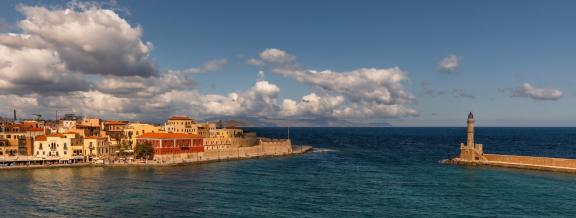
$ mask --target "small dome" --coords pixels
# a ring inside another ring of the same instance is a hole
[[[473,119],[474,118],[472,113],[471,111],[468,115],[468,119]]]

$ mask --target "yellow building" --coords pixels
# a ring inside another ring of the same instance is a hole
[[[232,145],[232,140],[234,135],[230,134],[231,132],[226,129],[214,129],[210,132],[209,136],[211,137],[204,137],[203,140],[204,145],[207,151],[208,150],[227,149],[231,147]]]
[[[130,144],[132,147],[132,149],[134,149],[136,145],[136,137],[137,137],[146,133],[155,133],[164,132],[163,128],[161,127],[143,123],[131,123],[126,126],[124,130],[123,129],[126,142]]]
[[[165,131],[169,133],[185,133],[198,134],[198,129],[196,124],[195,121],[190,118],[186,116],[171,116],[166,122],[164,126]]]
[[[215,136],[216,124],[212,123],[203,123],[201,124],[197,124],[198,132],[197,134],[204,138],[214,137]]]
[[[7,139],[0,138],[0,157],[11,156],[13,156],[17,155],[17,150],[12,146],[10,144],[9,140]]]
[[[88,137],[84,138],[83,143],[83,150],[85,161],[90,162],[97,158],[100,159],[104,159],[108,157],[111,153],[112,152],[106,137],[90,136],[92,137]]]

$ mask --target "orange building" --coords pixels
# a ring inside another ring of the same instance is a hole
[[[105,136],[109,136],[113,139],[117,141],[121,141],[120,140],[123,136],[123,131],[126,126],[129,123],[126,121],[106,121],[104,122],[103,123],[103,128],[105,135],[103,134],[101,135]]]
[[[155,155],[169,154],[192,153],[204,152],[203,140],[200,136],[192,134],[178,133],[146,133],[142,135],[137,137],[137,144],[148,142],[152,144],[154,151]]]

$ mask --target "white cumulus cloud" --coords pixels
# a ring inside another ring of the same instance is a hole
[[[154,63],[150,60],[149,55],[152,48],[152,43],[142,41],[142,28],[138,26],[132,26],[112,10],[104,9],[95,6],[79,8],[53,9],[37,6],[20,6],[19,9],[26,18],[20,21],[18,25],[24,33],[43,41],[48,48],[56,52],[72,71],[79,71],[84,73],[112,75],[139,75],[148,76],[155,73]]]
[[[269,63],[278,64],[283,64],[288,63],[294,60],[295,60],[295,56],[292,55],[282,50],[274,48],[268,48],[261,52],[259,56],[264,61]],[[253,63],[257,63],[256,61],[252,61]]]
[[[461,64],[461,60],[462,58],[456,55],[451,54],[446,57],[439,62],[438,67],[440,71],[441,72],[452,73],[457,72],[457,71]]]
[[[416,111],[408,106],[415,101],[415,97],[411,92],[406,90],[403,83],[410,81],[407,73],[396,67],[392,68],[361,68],[345,72],[341,72],[329,70],[316,70],[304,69],[295,62],[296,56],[276,48],[268,48],[260,53],[260,59],[254,59],[253,63],[268,63],[274,73],[293,79],[321,92],[313,93],[303,97],[300,101],[289,99],[282,100],[281,114],[287,116],[311,115],[352,118],[377,118],[407,116],[417,115]]]
[[[525,83],[513,90],[512,95],[514,97],[527,97],[531,98],[535,100],[547,100],[554,101],[560,99],[564,94],[562,91],[556,88],[549,87],[543,88],[536,87],[529,83]]]

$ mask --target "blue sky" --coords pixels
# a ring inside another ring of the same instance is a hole
[[[573,10],[576,5],[574,1],[117,1],[116,12],[133,27],[139,25],[143,29],[141,40],[154,44],[149,56],[158,65],[159,71],[184,69],[200,66],[210,60],[227,59],[227,64],[214,72],[194,74],[197,91],[204,94],[226,95],[231,92],[240,92],[251,88],[257,79],[259,69],[264,70],[266,81],[279,87],[278,101],[288,98],[297,100],[319,88],[271,71],[271,67],[260,67],[247,64],[248,59],[257,58],[264,49],[276,48],[293,55],[298,65],[306,69],[347,72],[363,68],[389,69],[398,66],[409,78],[402,82],[404,90],[413,94],[415,98],[412,103],[404,105],[417,111],[417,115],[386,117],[346,118],[363,122],[367,120],[387,121],[397,126],[461,126],[469,110],[475,112],[480,126],[574,126],[576,116],[572,108],[576,105],[574,84],[576,49],[576,14]],[[0,5],[0,18],[12,26],[2,32],[22,32],[15,23],[26,17],[15,8],[20,4],[62,8],[65,2],[41,1],[2,1]],[[455,72],[440,72],[438,63],[450,55],[460,58]],[[535,96],[538,91],[561,90],[561,96],[543,97]],[[527,82],[536,90],[521,88]]]

